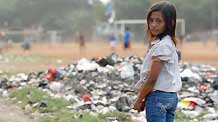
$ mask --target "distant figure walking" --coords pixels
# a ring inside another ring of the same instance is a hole
[[[123,43],[124,45],[124,49],[129,49],[130,47],[130,39],[131,35],[129,30],[130,30],[127,26],[124,33]]]
[[[114,52],[116,47],[116,42],[117,44],[116,40],[117,40],[115,35],[113,31],[109,36],[110,47],[111,47],[112,52]]]
[[[216,45],[215,49],[218,49],[218,37],[216,41]]]
[[[81,49],[85,48],[85,39],[83,34],[81,32],[79,35],[79,48]]]
[[[127,55],[132,55],[130,53],[131,45],[130,40],[131,42],[130,38],[131,40],[131,35],[130,30],[127,26],[125,29],[125,31],[123,37],[123,45],[125,52],[126,50]]]
[[[84,34],[83,36],[82,32],[79,32],[78,38],[79,50],[80,55],[83,56],[85,55],[85,50],[86,44]]]
[[[27,51],[31,49],[31,40],[28,38],[26,38],[21,45],[22,49],[25,51]]]

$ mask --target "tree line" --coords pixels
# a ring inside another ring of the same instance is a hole
[[[99,23],[106,22],[105,11],[108,6],[103,4],[98,0],[0,0],[0,24],[1,28],[19,29],[26,28],[33,26],[41,26],[47,30],[62,30],[67,32],[86,31],[92,31]],[[192,32],[208,30],[216,29],[218,26],[218,13],[217,15],[218,7],[218,0],[170,0],[175,4],[177,8],[178,14],[178,18],[183,18],[186,22],[186,32]],[[123,19],[145,19],[148,8],[153,2],[160,1],[158,0],[110,0],[113,7],[116,12],[116,20]]]

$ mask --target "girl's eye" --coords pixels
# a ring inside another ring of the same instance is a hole
[[[159,19],[156,20],[157,23],[161,23],[162,21]]]
[[[149,23],[153,22],[153,19],[149,19]]]
[[[162,22],[161,19],[157,19],[159,18],[155,19],[155,20],[157,23],[161,23]]]

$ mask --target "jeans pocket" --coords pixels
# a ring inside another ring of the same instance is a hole
[[[162,114],[166,114],[167,112],[168,111],[172,109],[173,107],[174,109],[175,99],[173,98],[165,98],[161,97],[163,98],[157,97],[156,100],[156,106],[158,111],[157,112],[157,113]]]

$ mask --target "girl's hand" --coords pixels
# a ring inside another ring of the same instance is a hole
[[[145,106],[145,102],[143,101],[136,100],[136,103],[135,101],[133,109],[137,110],[139,112],[144,111]]]

